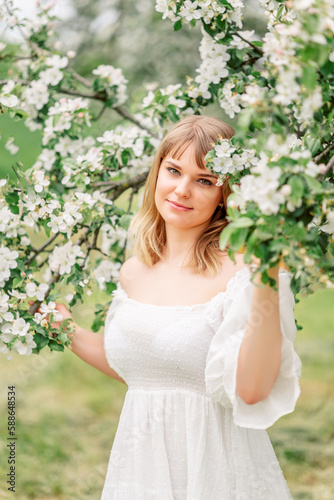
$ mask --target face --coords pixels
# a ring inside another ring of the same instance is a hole
[[[222,201],[222,191],[221,187],[215,185],[217,181],[218,177],[207,169],[203,169],[198,166],[195,159],[194,149],[191,144],[178,160],[168,155],[161,163],[158,175],[155,194],[155,201],[157,209],[165,221],[166,225],[170,225],[184,229],[189,229],[193,228],[204,229],[208,224],[217,207]]]

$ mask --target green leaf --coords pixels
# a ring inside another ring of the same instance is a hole
[[[260,226],[262,227],[257,227],[254,232],[259,240],[265,241],[273,238],[273,234],[264,226]]]
[[[316,193],[314,194],[318,194],[322,193],[323,189],[321,183],[317,180],[316,179],[305,174],[304,177],[305,180],[310,191]]]
[[[301,198],[303,196],[304,190],[304,184],[301,178],[295,175],[294,176],[289,178],[288,181],[288,185],[290,185],[292,189],[292,191],[290,197],[293,203],[298,202]]]
[[[224,250],[229,242],[230,242],[230,237],[234,229],[231,223],[225,227],[222,232],[220,236],[220,242],[219,244],[221,249]]]
[[[308,89],[312,90],[316,87],[317,81],[317,73],[314,67],[309,65],[303,68],[302,82]]]
[[[231,235],[231,244],[232,248],[236,251],[240,249],[244,244],[247,238],[247,237],[249,230],[248,228],[240,228],[242,229],[235,230]]]
[[[121,154],[121,157],[123,165],[127,166],[130,157],[129,152],[127,150],[123,150]]]
[[[173,26],[174,31],[179,31],[182,27],[182,23],[183,25],[181,18],[180,20],[176,21]]]
[[[50,340],[48,345],[49,345],[50,350],[55,351],[63,352],[64,350],[64,346],[60,344],[54,340]]]
[[[45,337],[39,333],[36,333],[33,338],[34,338],[35,343],[37,344],[38,350],[40,350],[48,344],[48,338]]]
[[[17,288],[22,282],[22,278],[21,278],[15,277],[17,278],[14,278],[12,287],[15,288]]]
[[[254,220],[248,217],[241,217],[234,222],[233,223],[233,227],[238,228],[246,228],[250,227],[254,225]]]

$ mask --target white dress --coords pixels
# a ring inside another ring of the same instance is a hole
[[[279,269],[279,301],[281,329],[283,334],[281,370],[270,394],[265,400],[253,405],[247,405],[236,394],[236,370],[239,349],[251,308],[251,298],[255,285],[250,281],[251,271],[245,266],[229,282],[225,292],[220,292],[208,302],[191,306],[160,306],[142,303],[129,298],[119,284],[108,313],[105,326],[104,345],[108,363],[124,380],[128,386],[118,427],[113,444],[101,500],[284,500],[292,498],[266,431],[280,416],[292,412],[300,392],[298,379],[301,373],[301,362],[293,347],[296,331],[293,309],[294,297],[290,287],[290,274]]]

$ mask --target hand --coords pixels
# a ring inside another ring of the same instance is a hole
[[[76,323],[74,321],[72,316],[70,312],[65,305],[60,303],[56,303],[56,310],[63,315],[63,319],[62,321],[66,319],[72,319],[72,320],[76,327],[77,327]],[[60,329],[61,327],[61,321],[57,321],[59,322],[53,322],[51,325],[52,328]],[[48,314],[47,319],[49,322],[49,316]]]

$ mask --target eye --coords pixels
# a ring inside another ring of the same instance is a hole
[[[180,172],[176,169],[172,167],[167,167],[167,169],[170,173],[174,175],[175,173],[179,173]]]
[[[210,186],[214,184],[210,181],[210,180],[202,178],[203,179],[198,179],[200,180],[198,181],[204,185]]]

